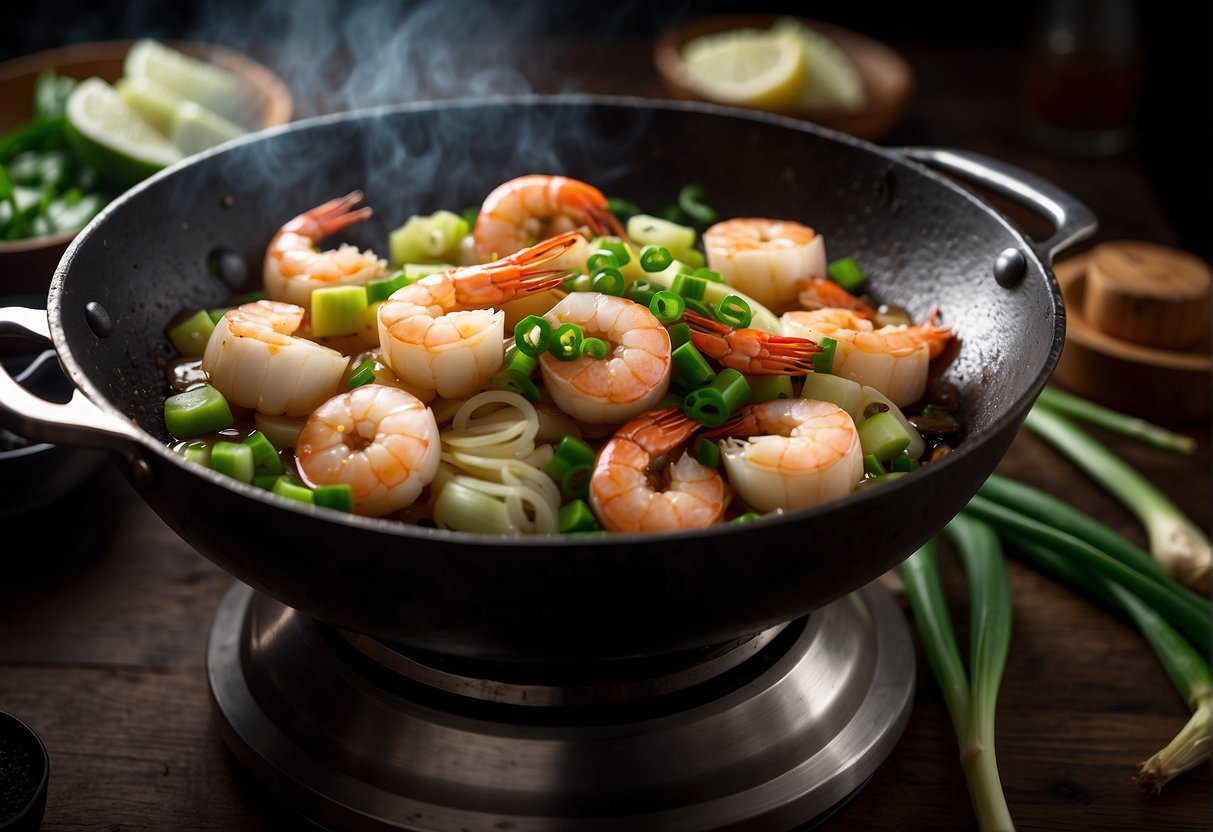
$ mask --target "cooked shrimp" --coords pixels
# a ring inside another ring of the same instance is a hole
[[[719,473],[685,454],[666,469],[664,491],[656,488],[655,462],[687,441],[701,425],[675,408],[646,412],[625,424],[606,444],[598,455],[589,486],[590,504],[603,527],[613,531],[667,531],[708,527],[719,520],[728,502],[727,489]]]
[[[222,392],[229,403],[268,415],[305,416],[337,392],[349,359],[336,350],[292,335],[301,324],[306,310],[293,304],[262,300],[234,308],[226,312],[210,336],[202,360],[202,368],[209,376],[211,384]]]
[[[799,305],[806,310],[825,308],[841,308],[850,310],[860,317],[871,319],[876,316],[877,310],[853,295],[833,280],[827,278],[815,277],[804,281],[798,297]]]
[[[863,476],[862,453],[857,429],[849,414],[833,403],[804,399],[782,399],[749,405],[737,412],[728,423],[704,435],[709,439],[720,440],[722,459],[729,483],[750,506],[762,513],[778,508],[793,509],[813,506],[851,494]]]
[[[826,276],[826,258],[823,238],[811,228],[796,222],[761,218],[737,218],[716,223],[705,231],[702,236],[708,266],[722,274],[726,282],[778,313],[794,305],[805,279]]]
[[[899,406],[911,404],[921,398],[925,391],[930,359],[938,356],[953,336],[950,327],[937,325],[934,311],[924,323],[910,326],[902,325],[875,328],[872,322],[845,309],[822,309],[811,311],[791,311],[780,317],[784,333],[809,338],[817,342],[828,336],[836,341],[832,372],[877,389]]]
[[[362,192],[355,191],[345,196],[332,200],[295,217],[280,228],[271,241],[264,260],[263,277],[267,298],[309,307],[313,289],[346,284],[363,284],[385,272],[386,263],[370,251],[362,251],[353,245],[343,244],[335,250],[317,251],[319,241],[353,224],[371,217],[370,207],[353,208],[362,198]]]
[[[560,283],[565,271],[550,264],[585,238],[574,230],[490,264],[459,267],[426,277],[400,289],[381,305],[378,312],[379,337],[383,360],[406,385],[448,398],[466,397],[480,390],[504,362],[504,313],[497,308],[508,300],[547,290]]]
[[[812,357],[823,351],[820,346],[807,338],[782,336],[755,329],[738,329],[691,312],[685,312],[684,318],[691,328],[691,340],[698,350],[726,366],[751,375],[803,375],[813,370]]]
[[[545,388],[560,409],[579,421],[594,424],[619,424],[652,408],[668,389],[671,366],[671,344],[668,332],[647,307],[624,298],[592,292],[576,292],[568,295],[545,315],[554,329],[569,322],[580,327],[584,336],[599,338],[607,344],[608,354],[600,360],[586,354],[570,361],[563,361],[550,354],[541,355],[540,366]]]
[[[609,210],[607,200],[602,192],[585,182],[561,176],[534,174],[511,179],[495,188],[484,201],[474,224],[473,235],[476,251],[482,260],[491,260],[511,254],[548,237],[580,227],[588,227],[595,236],[610,233],[624,238],[625,233],[618,221]]]
[[[432,411],[417,398],[400,389],[374,384],[367,384],[331,398],[313,412],[300,434],[296,446],[296,457],[301,476],[311,487],[345,483],[352,487],[355,513],[380,516],[401,510],[411,505],[435,476],[440,462],[440,443],[438,429]]]

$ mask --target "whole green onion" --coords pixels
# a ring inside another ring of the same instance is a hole
[[[1201,594],[1210,592],[1210,574],[1213,555],[1208,537],[1170,499],[1139,472],[1060,413],[1047,406],[1033,406],[1023,424],[1029,431],[1047,442],[1114,496],[1135,516],[1145,529],[1151,553],[1168,573]]]
[[[1171,431],[1141,419],[1124,414],[1083,398],[1067,393],[1053,386],[1045,386],[1035,402],[1064,415],[1077,418],[1159,449],[1181,454],[1190,454],[1195,451],[1196,443],[1191,437]]]

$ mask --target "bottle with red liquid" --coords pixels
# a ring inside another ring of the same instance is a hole
[[[1070,156],[1105,156],[1125,151],[1133,143],[1133,122],[1142,79],[1142,53],[1137,9],[1133,0],[1047,0],[1040,5],[1029,37],[1024,89],[1024,127],[1026,138],[1037,146]]]

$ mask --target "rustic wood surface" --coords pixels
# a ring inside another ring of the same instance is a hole
[[[263,830],[300,828],[297,820],[243,776],[222,744],[208,697],[203,655],[212,614],[232,579],[176,537],[107,461],[76,495],[17,521],[29,545],[18,545],[10,532],[0,582],[0,706],[34,725],[50,751],[52,771],[44,830]],[[1188,714],[1148,647],[1128,624],[1032,571],[1012,561],[1014,624],[1011,651],[998,705],[997,752],[1010,810],[1020,830],[1208,830],[1210,782],[1207,764],[1171,784],[1159,798],[1142,797],[1132,786],[1135,765],[1170,740]],[[919,45],[905,49],[919,76],[919,88],[906,120],[888,144],[940,144],[983,151],[1024,165],[1064,186],[1098,211],[1103,225],[1098,239],[1138,238],[1174,245],[1174,236],[1140,166],[1132,155],[1076,162],[1027,151],[1015,140],[1012,117],[997,92],[1013,82],[1005,63],[975,50]],[[940,698],[920,653],[916,698],[908,729],[892,754],[853,801],[823,827],[832,830],[965,830],[974,827],[953,735]],[[1053,451],[1028,435],[1018,437],[999,472],[1048,489],[1139,541],[1145,537],[1125,510]],[[1199,439],[1193,457],[1172,456],[1093,431],[1170,495],[1207,530],[1210,522],[1209,425],[1172,425]],[[612,66],[632,67],[629,91],[661,94],[641,43],[612,50]],[[957,621],[963,623],[966,599],[962,576],[952,557],[944,557],[945,576]],[[587,90],[620,91],[600,74],[582,69]],[[591,71],[597,53],[586,50]]]

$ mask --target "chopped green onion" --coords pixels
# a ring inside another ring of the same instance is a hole
[[[716,375],[710,383],[689,393],[684,400],[683,411],[700,423],[708,427],[719,427],[738,409],[748,403],[751,397],[751,392],[744,376],[738,370],[727,368]]]
[[[693,270],[692,275],[710,282],[721,284],[726,283],[723,275],[718,271],[705,267],[698,267]]]
[[[256,487],[263,490],[271,491],[278,481],[285,478],[279,474],[254,474],[252,484]]]
[[[647,307],[656,293],[661,287],[657,286],[647,279],[642,278],[636,280],[629,286],[625,292],[625,297]]]
[[[560,479],[561,491],[568,496],[578,498],[588,497],[589,485],[592,474],[592,465],[583,464],[573,466],[564,471]]]
[[[608,197],[607,202],[607,210],[622,222],[626,223],[630,218],[641,213],[641,210],[638,204],[625,198],[617,197]]]
[[[683,344],[691,342],[691,329],[688,323],[684,322],[679,322],[667,326],[667,331],[670,337],[672,349],[676,349]]]
[[[661,290],[654,294],[649,304],[650,312],[663,324],[673,323],[683,317],[686,304],[683,298],[673,291]]]
[[[594,359],[599,360],[605,359],[608,353],[608,348],[606,342],[601,339],[594,337],[587,337],[582,340],[580,347],[580,355],[585,356],[587,355]]]
[[[658,272],[668,268],[675,260],[667,247],[658,245],[645,245],[639,252],[638,259],[642,269],[647,272]]]
[[[697,300],[702,301],[705,295],[707,282],[704,278],[683,272],[675,276],[672,286],[672,291],[689,300]]]
[[[368,303],[372,303],[388,299],[393,293],[411,283],[403,270],[399,270],[387,278],[367,281],[366,292]]]
[[[290,481],[285,477],[279,477],[270,490],[274,494],[285,497],[300,502],[309,504],[314,503],[314,496],[312,491],[305,486]]]
[[[540,391],[528,375],[515,369],[503,368],[494,374],[489,380],[488,388],[506,390],[519,394],[532,403],[539,401],[541,397]]]
[[[353,495],[352,486],[346,483],[333,484],[317,486],[312,492],[313,500],[316,505],[335,509],[346,512],[353,512]]]
[[[514,339],[517,349],[523,354],[534,357],[538,357],[548,350],[551,345],[553,332],[551,324],[547,319],[536,315],[528,315],[516,324],[514,330]]]
[[[716,316],[719,321],[738,329],[748,328],[753,318],[753,313],[747,301],[734,294],[729,294],[716,306]]]
[[[701,300],[683,296],[684,303],[686,304],[686,308],[697,314],[710,320],[715,318],[715,311],[711,305]]]
[[[358,332],[362,324],[362,315],[368,304],[368,296],[365,287],[358,285],[346,285],[315,289],[311,296],[311,326],[312,334],[317,337],[326,337],[352,334]]]
[[[762,518],[761,514],[754,512],[747,512],[736,517],[729,521],[730,524],[738,524],[755,521]]]
[[[873,455],[882,462],[891,459],[901,453],[909,446],[911,438],[893,414],[885,410],[862,421],[857,428],[863,453]]]
[[[220,307],[206,310],[208,315],[214,324],[218,324],[226,313],[234,307]]]
[[[1196,441],[1191,437],[1168,430],[1162,427],[1103,406],[1083,398],[1070,394],[1051,386],[1045,386],[1037,399],[1037,403],[1062,414],[1082,420],[1159,449],[1181,454],[1192,454],[1196,448]]]
[[[897,456],[892,459],[889,467],[892,472],[905,473],[911,472],[917,470],[921,465],[919,461],[911,457],[902,455]]]
[[[245,483],[251,483],[255,473],[253,449],[244,444],[220,440],[212,446],[211,461],[212,469],[216,471]]]
[[[693,223],[701,227],[709,226],[716,222],[719,216],[715,210],[705,204],[701,200],[703,189],[700,185],[691,184],[685,186],[680,190],[678,198],[678,206],[690,219]]]
[[[573,489],[580,492],[583,484],[579,481],[584,475],[585,481],[584,486],[588,488],[588,476],[592,469],[595,457],[594,450],[583,440],[572,435],[565,435],[556,446],[553,455],[543,467],[544,472],[556,482],[560,484],[567,495],[577,497],[586,496],[582,493],[575,493]]]
[[[1046,441],[1120,501],[1138,520],[1146,530],[1151,552],[1167,572],[1202,594],[1208,594],[1210,587],[1210,570],[1213,553],[1205,533],[1182,512],[1174,502],[1135,469],[1064,416],[1046,406],[1032,406],[1023,425],[1032,433]]]
[[[590,281],[591,290],[603,294],[615,296],[622,296],[625,289],[625,279],[617,267],[601,267],[592,274]]]
[[[580,356],[580,344],[584,337],[582,331],[578,325],[570,323],[564,323],[554,331],[547,350],[561,361],[572,361]]]
[[[863,466],[866,474],[873,477],[881,476],[888,473],[878,457],[873,454],[865,454],[863,457]]]
[[[688,341],[675,348],[671,353],[672,367],[672,382],[683,389],[690,390],[697,388],[705,384],[714,377],[715,372],[692,342]]]
[[[830,263],[827,267],[827,273],[828,277],[847,291],[854,295],[859,294],[866,279],[861,269],[852,258],[841,258]]]
[[[721,454],[719,445],[715,442],[701,436],[696,442],[695,447],[695,457],[700,464],[713,469],[718,469],[721,464]]]
[[[812,360],[814,373],[832,374],[833,370],[833,362],[837,344],[836,339],[829,337],[823,337],[818,343],[822,351],[813,355]]]
[[[621,264],[619,259],[615,251],[605,248],[600,248],[592,251],[587,258],[586,267],[586,273],[592,274],[596,271],[604,267],[608,267],[617,270]]]
[[[559,531],[565,534],[575,532],[580,532],[600,530],[601,528],[589,505],[582,499],[578,498],[571,501],[562,506],[559,511]]]
[[[506,351],[503,369],[514,371],[529,378],[538,366],[538,359],[518,349],[516,345],[511,345]]]
[[[234,421],[232,413],[226,400],[218,390],[208,383],[167,398],[164,405],[164,414],[166,429],[175,437],[181,439],[197,436],[230,427]]]
[[[757,403],[779,399],[788,399],[793,397],[792,377],[787,375],[765,376],[752,376],[746,375],[746,379],[751,389],[752,401]]]
[[[210,467],[211,447],[209,443],[201,441],[195,441],[187,444],[182,451],[182,455],[188,460],[204,467]]]
[[[569,275],[561,284],[561,289],[569,293],[590,291],[591,283],[591,277],[588,275],[574,273]]]
[[[361,362],[349,377],[347,383],[348,389],[353,389],[375,381],[376,379],[375,371],[376,359],[372,358],[368,358]]]
[[[284,466],[277,450],[263,433],[254,429],[242,442],[253,451],[254,471],[258,474],[283,474]]]
[[[216,323],[205,309],[198,309],[187,317],[179,320],[170,327],[167,334],[176,349],[183,357],[192,358],[198,358],[202,356]]]
[[[615,262],[610,264],[617,268],[621,268],[631,262],[631,253],[626,242],[617,237],[609,236],[604,236],[596,239],[592,244],[595,251],[605,251],[611,253],[615,258]]]

